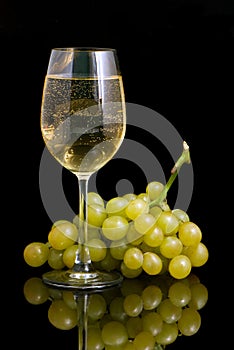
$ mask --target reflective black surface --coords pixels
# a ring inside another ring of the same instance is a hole
[[[19,297],[20,309],[24,317],[24,323],[22,328],[29,332],[31,340],[24,344],[25,349],[33,347],[38,349],[42,346],[54,346],[58,349],[66,348],[73,349],[104,349],[104,343],[101,335],[104,325],[114,321],[122,324],[129,340],[133,341],[141,331],[148,331],[149,339],[151,331],[155,336],[162,330],[160,325],[155,320],[155,325],[147,323],[147,314],[157,314],[161,321],[163,320],[168,324],[178,325],[176,318],[180,318],[177,313],[185,309],[196,309],[200,316],[201,322],[199,326],[192,326],[190,335],[181,334],[179,330],[176,339],[171,338],[171,343],[165,346],[169,349],[195,349],[203,344],[206,338],[208,323],[209,291],[203,276],[196,272],[192,272],[188,277],[180,281],[165,274],[154,276],[143,276],[133,279],[125,278],[119,287],[90,292],[86,291],[80,292],[50,287],[43,284],[40,275],[34,274],[22,281]],[[176,303],[169,291],[179,283],[181,282],[193,292],[186,301],[185,293],[177,292],[176,300],[185,305],[174,307],[178,311],[173,310],[171,314],[165,313],[160,307],[166,299]],[[119,339],[113,338],[109,341],[121,343],[121,335]],[[94,338],[93,327],[97,328]],[[201,291],[195,294],[196,287]],[[130,304],[126,305],[126,300],[130,300]],[[118,349],[125,349],[121,345]],[[137,296],[139,300],[134,300]],[[120,333],[116,332],[116,337]]]
[[[3,303],[6,307],[3,332],[6,336],[7,344],[25,349],[78,349],[78,327],[68,331],[57,330],[48,320],[49,300],[41,305],[32,305],[24,297],[23,288],[26,281],[33,276],[41,277],[44,269],[34,269],[26,266],[23,260],[23,249],[30,241],[46,241],[51,221],[42,203],[39,182],[39,167],[44,147],[39,124],[42,87],[51,48],[66,46],[93,46],[114,47],[118,51],[127,101],[145,106],[155,110],[171,122],[190,146],[194,170],[194,189],[189,211],[191,218],[202,228],[204,240],[210,252],[209,264],[195,272],[209,290],[209,300],[201,311],[202,319],[200,330],[191,337],[180,337],[167,349],[207,349],[212,342],[222,349],[231,332],[227,332],[228,322],[225,315],[230,313],[230,277],[224,275],[232,265],[229,260],[233,253],[226,253],[233,244],[229,244],[230,226],[226,229],[225,224],[232,216],[231,209],[227,220],[222,217],[222,210],[227,208],[226,199],[230,194],[232,177],[230,169],[231,149],[228,144],[232,139],[230,121],[233,115],[234,41],[234,10],[232,1],[220,1],[199,0],[189,1],[177,0],[137,3],[126,8],[125,2],[121,1],[112,5],[106,1],[101,2],[90,0],[79,4],[75,12],[75,5],[68,10],[56,3],[50,7],[42,2],[28,4],[3,1],[0,13],[0,34],[2,47],[0,56],[2,77],[2,104],[4,108],[2,114],[2,131],[7,137],[8,143],[1,141],[4,147],[2,155],[2,174],[4,178],[2,185],[7,197],[2,199],[4,207],[3,221],[7,224],[7,229],[2,232],[4,244],[7,259],[2,262],[1,286],[4,297]],[[139,169],[129,161],[120,167],[117,162],[97,177],[97,190],[106,199],[115,197],[118,174],[132,180],[136,193],[140,193],[145,187],[144,169]],[[171,170],[171,159],[166,149],[156,140],[141,139],[141,135],[129,129],[129,138],[134,138],[154,151],[166,174]],[[64,193],[71,206],[77,211],[78,193],[75,189],[76,179],[63,172]],[[223,238],[228,236],[228,243],[223,247]],[[56,190],[53,203],[57,202]],[[223,154],[229,159],[223,161]]]

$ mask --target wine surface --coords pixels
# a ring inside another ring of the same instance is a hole
[[[97,78],[63,78],[56,76],[47,76],[45,80],[42,103],[41,114],[41,127],[43,138],[48,149],[57,161],[63,166],[72,172],[78,174],[90,174],[97,171],[107,163],[115,154],[119,148],[125,136],[126,120],[125,101],[121,75],[103,79]]]

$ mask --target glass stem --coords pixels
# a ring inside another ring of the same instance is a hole
[[[83,294],[85,295],[80,295],[76,296],[77,307],[78,315],[78,350],[87,350],[87,339],[88,333],[87,335],[88,329],[88,312],[87,314],[88,306],[88,294]]]
[[[75,263],[73,267],[73,271],[78,272],[90,272],[94,271],[90,257],[89,250],[87,245],[88,237],[88,207],[87,202],[88,188],[88,184],[89,176],[78,176],[77,174],[78,179],[79,193],[79,218],[78,223],[79,221],[78,232],[79,232],[78,237],[78,248],[76,256]]]

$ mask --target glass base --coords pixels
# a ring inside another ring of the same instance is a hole
[[[76,290],[97,290],[109,287],[120,284],[122,282],[123,278],[120,273],[111,271],[111,272],[98,271],[86,272],[75,272],[71,270],[66,271],[62,270],[53,270],[48,272],[47,272],[42,275],[42,279],[45,284],[54,287]]]

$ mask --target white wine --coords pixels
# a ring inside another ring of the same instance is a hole
[[[125,136],[126,122],[126,115],[124,94],[122,80],[122,76],[114,76],[107,78],[70,78],[58,76],[52,76],[48,75],[45,80],[43,95],[41,115],[41,128],[43,137],[46,145],[51,154],[56,158],[59,163],[70,171],[77,174],[90,174],[95,172],[105,165],[114,155],[119,148]]]
[[[53,270],[43,274],[43,282],[51,286],[70,288],[75,288],[79,290],[101,288],[118,284],[123,280],[120,273],[116,271],[104,271],[96,270],[92,264],[88,243],[88,184],[90,176],[97,171],[113,158],[125,138],[126,124],[126,106],[123,85],[116,50],[111,48],[79,47],[52,48],[44,85],[40,118],[42,135],[49,152],[61,165],[77,177],[79,190],[79,210],[76,223],[79,235],[77,240],[79,248],[76,252],[74,266],[66,270]],[[80,337],[79,348],[83,348],[83,337]]]

